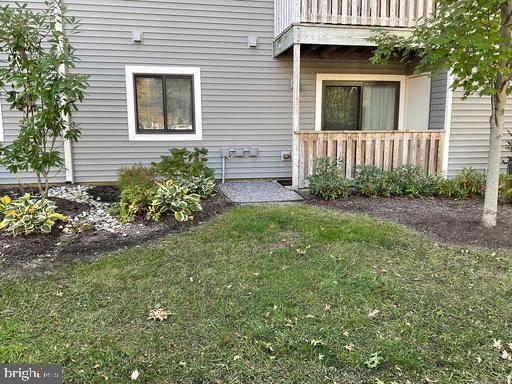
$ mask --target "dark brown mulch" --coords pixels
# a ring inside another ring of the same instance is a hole
[[[230,209],[235,205],[220,193],[218,195],[202,202],[203,212],[196,214],[194,222],[180,223],[170,216],[164,217],[160,222],[143,222],[129,226],[117,233],[111,233],[93,230],[73,235],[63,235],[56,227],[51,235],[34,234],[29,236],[19,236],[15,238],[4,235],[0,237],[0,273],[21,272],[27,273],[48,271],[59,265],[67,264],[77,261],[83,261],[92,259],[104,253],[119,250],[146,243],[168,234],[182,232],[206,221]],[[52,199],[58,204],[60,213],[69,215],[82,212],[88,206],[61,199]],[[95,193],[104,201],[110,201],[112,193],[117,193],[116,189],[101,188],[96,189]]]
[[[460,245],[468,245],[496,249],[502,248],[507,249],[512,249],[512,205],[499,205],[498,227],[490,229],[484,228],[480,222],[483,210],[483,200],[479,199],[456,200],[439,198],[431,199],[395,198],[370,198],[362,196],[351,196],[347,199],[343,199],[332,201],[323,201],[307,193],[303,193],[307,203],[327,207],[354,214],[363,214],[402,224],[429,235],[442,242]]]

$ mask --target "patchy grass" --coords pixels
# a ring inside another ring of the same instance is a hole
[[[512,273],[512,254],[441,246],[400,226],[305,206],[247,207],[236,209],[189,233],[170,237],[150,247],[142,247],[105,257],[95,262],[69,267],[47,276],[3,278],[0,294],[0,362],[62,363],[65,368],[65,382],[129,382],[132,370],[141,372],[137,382],[152,383],[393,383],[473,383],[505,383],[512,372],[512,362],[502,357],[512,339]],[[152,310],[161,316],[167,320],[147,320]],[[502,345],[493,347],[493,339],[502,340]]]

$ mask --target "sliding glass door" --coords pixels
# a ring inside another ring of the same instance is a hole
[[[322,130],[353,130],[376,131],[391,131],[398,129],[398,114],[400,82],[364,82],[358,83],[336,82],[324,82],[323,97]]]

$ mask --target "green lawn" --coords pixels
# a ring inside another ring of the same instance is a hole
[[[136,369],[141,373],[137,383],[404,383],[507,383],[507,376],[512,374],[512,361],[501,358],[502,351],[512,340],[512,253],[485,251],[443,246],[400,226],[305,206],[238,208],[188,233],[169,237],[152,246],[146,246],[104,257],[94,262],[65,268],[46,276],[3,278],[0,295],[0,362],[60,363],[65,366],[65,383],[130,382],[131,372]],[[170,312],[169,319],[163,322],[148,321],[149,312],[158,304]],[[366,363],[374,352],[382,359],[375,368],[369,368]],[[493,339],[502,339],[503,349],[493,348]]]

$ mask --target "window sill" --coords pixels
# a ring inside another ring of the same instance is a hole
[[[176,141],[201,141],[203,136],[197,133],[193,134],[140,134],[130,135],[129,137],[129,141],[141,141],[145,142],[156,141],[160,142],[161,141],[171,142]]]

